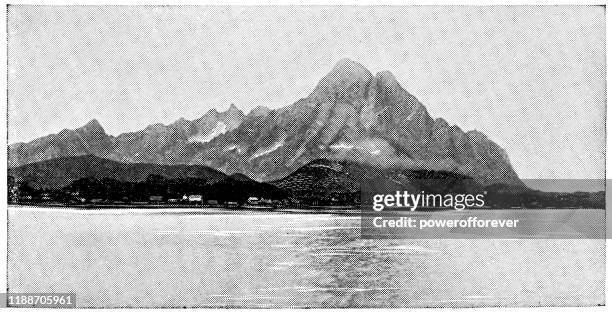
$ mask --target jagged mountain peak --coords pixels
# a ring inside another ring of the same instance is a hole
[[[243,117],[245,116],[244,112],[232,103],[231,103],[228,109],[221,113],[227,116],[238,116]]]
[[[272,110],[264,106],[261,106],[261,105],[254,108],[250,111],[248,115],[251,116],[264,116],[270,113]]]
[[[229,111],[242,111],[236,107],[234,103],[231,103],[228,109],[226,110]]]
[[[343,58],[338,61],[333,67],[332,72],[338,72],[358,74],[367,75],[371,76],[372,75],[368,69],[360,63],[352,60],[348,58]]]
[[[236,117],[240,118],[245,116],[244,112],[235,105],[236,104],[231,103],[228,108],[224,111],[220,111],[216,108],[212,108],[207,111],[204,115],[199,118],[198,118],[193,121],[200,121],[207,120],[212,118],[217,119],[228,116]]]
[[[87,124],[85,124],[86,128],[87,126],[92,127],[101,127],[101,126],[98,120],[94,118],[95,119],[90,120]]]
[[[105,131],[97,119],[93,119],[81,127],[76,129],[75,131],[79,131],[87,133],[101,133],[105,134]]]
[[[97,119],[91,119],[91,120],[81,127],[78,129],[90,129],[88,130],[102,129],[103,132],[104,130],[100,124]]]
[[[372,73],[361,64],[348,59],[339,60],[329,73],[321,79],[309,97],[309,98],[318,100],[331,99],[352,100],[358,98],[363,98],[367,90],[369,84],[373,77]]]
[[[194,122],[203,121],[213,118],[218,119],[222,117],[230,115],[234,117],[243,117],[245,116],[244,112],[235,105],[236,104],[231,103],[228,108],[224,111],[220,111],[216,108],[212,108],[207,111],[204,115],[197,119],[193,120]]]

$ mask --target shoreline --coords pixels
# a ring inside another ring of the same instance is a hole
[[[80,205],[48,204],[8,204],[8,208],[26,208],[71,209],[81,211],[114,210],[124,210],[129,211],[141,209],[156,209],[160,210],[169,209],[182,209],[195,211],[204,213],[208,210],[214,210],[230,212],[252,212],[305,213],[319,214],[332,213],[338,213],[343,214],[356,213],[361,214],[362,212],[359,206],[322,206],[294,207],[280,207],[256,206],[222,207],[224,206],[207,206],[183,204],[139,204],[135,205],[119,204],[94,204]],[[439,212],[452,212],[463,213],[473,211],[498,211],[502,210],[521,211],[567,210],[605,210],[605,208],[574,208],[470,208],[462,210],[456,210],[452,208],[419,208],[414,213]],[[408,212],[409,211],[390,211],[385,213],[398,212]],[[368,215],[378,213],[372,212],[367,212]]]
[[[288,209],[311,210],[318,210],[316,209],[326,210],[330,209],[337,210],[352,210],[359,209],[359,206],[306,206],[302,207],[294,206],[275,207],[271,206],[254,205],[234,206],[209,206],[182,204],[80,204],[68,205],[57,203],[26,203],[10,204],[9,202],[8,206],[17,207],[31,207],[54,208],[66,208],[89,209],[140,209],[173,208],[213,209],[242,210],[263,211],[267,211]]]
[[[182,206],[178,205],[170,206],[152,204],[148,205],[130,206],[102,205],[88,206],[83,205],[77,206],[68,206],[57,204],[9,204],[7,209],[26,209],[69,210],[84,213],[89,212],[110,211],[114,211],[118,213],[143,214],[151,213],[162,214],[227,214],[256,214],[260,213],[299,214],[326,214],[349,215],[353,216],[362,214],[360,210],[353,207],[323,207],[301,208],[275,208],[253,207],[229,207],[231,208],[222,207]]]

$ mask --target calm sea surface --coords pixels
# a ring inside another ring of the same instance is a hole
[[[8,278],[10,292],[76,292],[79,307],[308,307],[427,307],[507,305],[595,305],[604,303],[605,240],[368,240],[360,239],[360,217],[323,214],[287,214],[184,209],[152,210],[99,210],[51,209],[28,207],[10,207],[9,211]]]

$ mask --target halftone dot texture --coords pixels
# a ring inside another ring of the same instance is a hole
[[[67,167],[60,158],[91,155],[124,163],[151,163],[161,172],[168,165],[204,165],[228,174],[238,172],[259,180],[277,180],[322,157],[380,166],[455,171],[485,184],[522,184],[519,178],[601,178],[604,170],[605,54],[603,7],[263,7],[86,7],[10,6],[8,17],[8,109],[9,167],[31,167],[12,173],[18,179]],[[500,241],[370,241],[357,239],[358,221],[322,215],[255,217],[236,215],[127,215],[41,211],[34,209],[9,214],[9,290],[77,292],[80,307],[393,307],[592,305],[603,304],[604,246],[603,240]],[[66,174],[97,170],[99,158],[88,157],[56,176],[54,188],[64,187]],[[198,168],[187,175],[208,176],[212,171]]]
[[[337,61],[347,57],[386,79],[388,69],[406,91],[418,98],[432,118],[440,117],[466,131],[476,129],[504,148],[520,178],[567,179],[602,178],[604,166],[605,77],[605,39],[604,6],[388,7],[293,7],[77,6],[63,7],[33,6],[11,6],[8,11],[9,69],[9,143],[26,142],[65,129],[76,129],[97,118],[108,135],[142,130],[157,123],[170,124],[196,120],[212,109],[225,112],[232,102],[246,113],[259,106],[280,109],[310,94],[319,80],[326,75]],[[141,159],[172,161],[173,154],[192,157],[197,163],[211,156],[194,156],[191,145],[180,146],[169,157],[150,152],[158,144],[120,156],[135,159],[135,153],[145,154]],[[222,131],[225,127],[214,123],[194,132],[193,141],[206,140],[212,129]],[[259,154],[275,147],[274,139],[262,138]],[[249,160],[251,154],[245,159],[235,158],[236,168]],[[49,155],[62,150],[52,145],[47,148]],[[227,131],[234,127],[225,121]],[[437,125],[444,129],[444,120]]]
[[[605,240],[458,240],[450,239],[428,240],[360,240],[359,217],[334,217],[326,215],[256,215],[122,214],[115,211],[91,211],[79,213],[20,208],[9,210],[9,244],[8,277],[9,292],[39,291],[52,292],[76,292],[78,307],[237,307],[242,308],[315,307],[461,307],[484,306],[593,306],[604,303]]]
[[[169,125],[155,124],[141,131],[122,134],[116,137],[108,135],[95,119],[77,130],[67,130],[27,143],[18,143],[10,146],[9,163],[14,167],[61,157],[92,155],[122,162],[164,164],[197,164],[209,166],[228,173],[239,172],[261,180],[281,179],[314,159],[322,158],[348,160],[372,164],[385,168],[412,168],[450,171],[467,175],[486,185],[498,183],[521,184],[504,150],[478,131],[463,132],[458,126],[451,126],[443,119],[432,119],[423,105],[415,97],[404,90],[390,72],[380,72],[374,76],[363,65],[348,59],[341,59],[317,85],[310,95],[287,107],[270,111],[263,115],[246,115],[234,106],[224,112],[209,111],[204,117],[191,121],[183,119]]]

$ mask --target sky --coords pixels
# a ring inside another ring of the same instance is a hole
[[[226,110],[232,103],[246,112],[259,105],[275,108],[286,106],[309,94],[321,78],[342,58],[349,58],[362,64],[374,73],[385,70],[391,71],[402,86],[424,104],[433,118],[441,117],[467,131],[477,129],[504,148],[520,178],[603,178],[605,166],[605,19],[602,6],[398,7],[381,6],[373,7],[281,7],[113,6],[105,7],[83,6],[10,6],[8,15],[9,143],[28,141],[66,128],[74,129],[95,118],[112,135],[138,130],[154,123],[170,123],[180,118],[195,119],[211,109]]]

